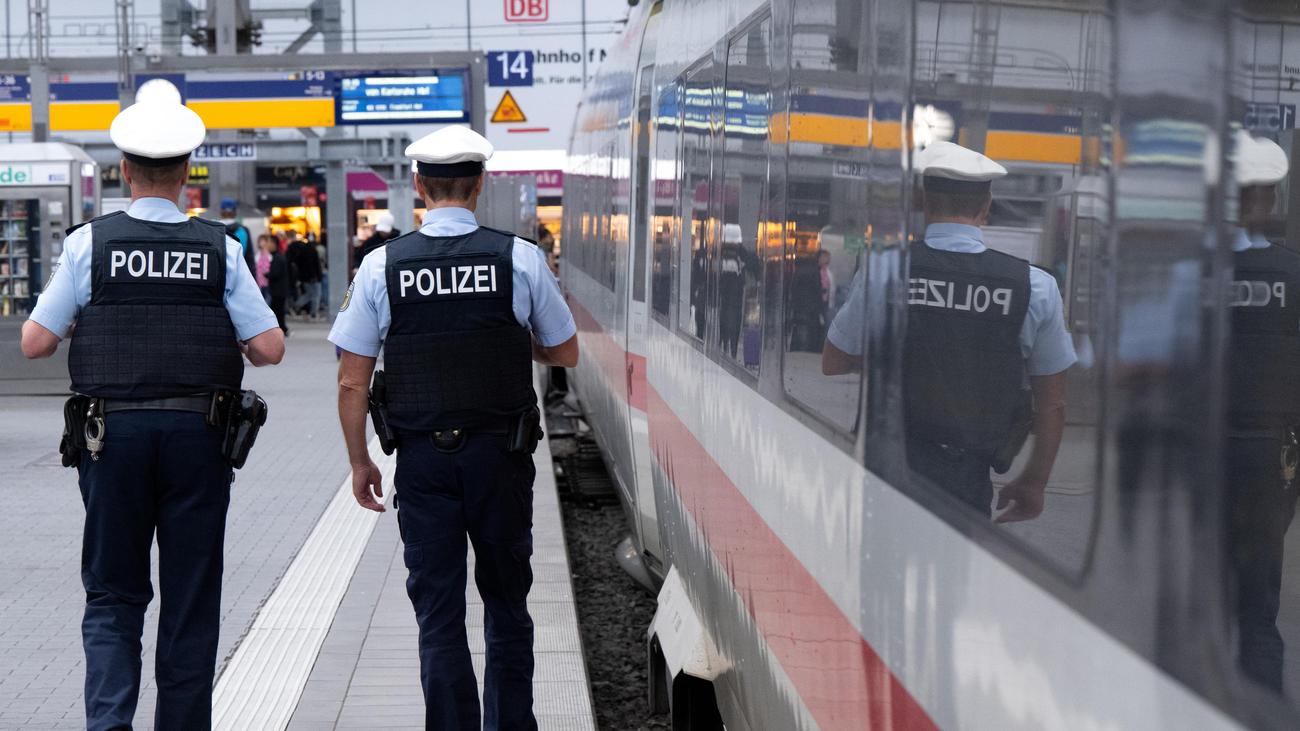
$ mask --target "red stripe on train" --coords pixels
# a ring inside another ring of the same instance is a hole
[[[571,298],[569,303],[579,330],[592,335],[587,341],[593,351],[592,356],[614,386],[616,395],[627,400],[633,408],[643,412],[647,410],[646,387],[646,360],[644,356],[628,352],[610,336],[606,335],[605,330],[589,312]]]
[[[807,708],[822,729],[862,729],[865,720],[868,728],[927,731],[938,727],[800,561],[769,526],[659,393],[645,383],[644,357],[639,370],[643,394],[648,394],[649,433],[654,456],[704,536],[711,552],[727,572],[730,581]],[[624,371],[613,351],[623,352],[611,337],[589,338],[601,369],[615,382]],[[576,302],[569,302],[582,329],[596,336],[605,333],[593,316]]]

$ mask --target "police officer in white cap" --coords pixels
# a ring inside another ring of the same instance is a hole
[[[989,470],[1006,472],[1028,433],[1034,434],[1033,448],[1022,472],[998,493],[999,522],[1032,519],[1042,512],[1046,485],[1064,430],[1065,372],[1077,359],[1064,323],[1062,300],[1055,278],[1024,261],[985,247],[981,227],[986,223],[992,206],[991,181],[1007,174],[1003,167],[984,155],[950,142],[935,142],[916,155],[923,179],[924,240],[910,246],[907,323],[904,345],[904,404],[908,458],[911,469],[987,516],[994,494]],[[849,301],[832,321],[823,350],[823,371],[829,375],[856,370],[861,360],[865,303],[859,274]]]
[[[227,238],[221,224],[188,217],[175,205],[188,176],[190,153],[204,140],[205,126],[196,114],[179,103],[179,95],[155,89],[114,118],[109,135],[122,154],[121,173],[133,192],[129,209],[97,218],[69,234],[56,270],[22,331],[22,350],[29,359],[52,356],[63,338],[71,336],[69,367],[75,397],[68,408],[73,442],[86,441],[79,451],[65,435],[65,464],[77,465],[86,513],[81,574],[87,597],[82,630],[86,662],[85,703],[88,729],[130,728],[141,682],[141,633],[151,597],[150,553],[155,534],[159,545],[160,612],[155,673],[158,691],[155,726],[168,729],[204,729],[210,726],[212,688],[217,650],[225,523],[233,465],[223,446],[224,418],[212,410],[218,394],[240,391],[244,356],[254,365],[277,364],[283,355],[283,336],[243,260],[239,243]]]
[[[1231,333],[1229,364],[1228,435],[1225,452],[1225,468],[1230,489],[1232,562],[1236,572],[1239,661],[1245,675],[1279,693],[1282,689],[1284,644],[1276,623],[1279,610],[1285,536],[1295,511],[1297,450],[1296,430],[1300,425],[1300,278],[1300,255],[1288,248],[1274,245],[1266,238],[1266,228],[1273,223],[1278,184],[1288,175],[1288,158],[1275,142],[1241,131],[1236,137],[1234,174],[1238,185],[1238,227],[1232,240],[1234,275],[1229,297]]]
[[[420,230],[394,239],[364,258],[329,337],[342,351],[339,375],[340,416],[353,470],[353,492],[361,507],[382,512],[381,477],[366,448],[367,387],[382,347],[385,370],[376,375],[372,410],[387,415],[378,430],[395,436],[398,515],[409,575],[407,586],[420,628],[421,673],[428,729],[480,729],[480,705],[464,626],[467,540],[475,546],[475,580],[485,607],[486,662],[482,726],[486,729],[537,729],[532,709],[533,625],[526,606],[531,580],[532,453],[540,436],[539,416],[531,378],[533,362],[573,368],[579,359],[575,323],[539,248],[512,234],[478,226],[474,214],[492,147],[480,134],[459,126],[444,128],[413,143],[405,153],[416,162],[415,186],[428,208]]]

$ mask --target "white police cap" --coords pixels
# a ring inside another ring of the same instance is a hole
[[[129,161],[147,165],[165,165],[180,161],[202,144],[206,134],[206,129],[200,117],[188,107],[165,98],[153,98],[138,102],[117,114],[110,126],[110,139]]]
[[[1001,165],[984,155],[954,143],[945,141],[937,141],[917,152],[915,158],[917,170],[924,176],[926,189],[964,187],[966,186],[954,186],[934,181],[955,181],[959,183],[988,183],[1007,174],[1007,170]]]
[[[448,126],[420,138],[406,148],[405,155],[415,161],[417,171],[420,175],[430,177],[471,177],[482,173],[484,162],[491,158],[494,148],[486,138],[465,126]]]
[[[1240,187],[1276,184],[1286,177],[1289,169],[1289,164],[1286,153],[1277,143],[1266,138],[1254,138],[1248,131],[1240,130],[1236,137],[1235,164],[1234,170],[1236,182]]]

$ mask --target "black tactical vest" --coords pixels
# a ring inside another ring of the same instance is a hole
[[[919,245],[910,248],[907,327],[904,348],[905,413],[909,438],[953,446],[981,454],[992,454],[1006,440],[1018,407],[1025,402],[1026,367],[1019,340],[1029,301],[1029,265],[1024,261],[990,249],[980,253],[956,253]]]
[[[1300,255],[1279,245],[1235,252],[1233,282],[1229,297],[1232,345],[1229,352],[1229,394],[1228,411],[1230,423],[1235,428],[1259,428],[1297,425],[1300,421],[1300,300]]]
[[[513,234],[482,227],[467,235],[454,237],[430,237],[416,231],[387,242],[386,280],[391,316],[384,352],[389,418],[395,429],[411,432],[425,432],[447,428],[504,427],[512,418],[528,410],[536,401],[532,385],[531,335],[515,318],[513,310]]]
[[[69,363],[73,392],[99,397],[135,399],[161,398],[240,388],[244,368],[233,325],[224,304],[226,276],[226,243],[223,225],[195,218],[179,223],[146,222],[118,212],[92,220],[91,298],[78,317],[70,346]]]

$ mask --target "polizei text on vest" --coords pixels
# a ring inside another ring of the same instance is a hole
[[[399,297],[405,299],[413,291],[420,296],[493,293],[497,292],[497,273],[495,265],[459,265],[432,268],[404,269],[398,272]]]
[[[110,252],[109,279],[118,279],[124,276],[134,279],[172,279],[205,281],[209,279],[209,257],[204,252],[157,249],[115,249]]]

